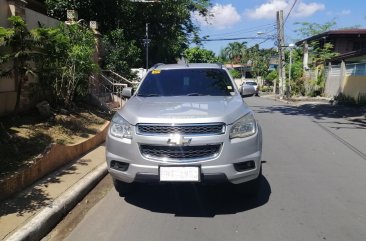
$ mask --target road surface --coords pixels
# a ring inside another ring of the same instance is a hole
[[[328,126],[340,120],[328,117],[326,113],[316,115],[309,111],[300,111],[296,108],[268,99],[252,97],[245,100],[253,109],[262,127],[264,135],[263,158],[263,177],[261,181],[261,194],[255,199],[242,196],[225,187],[201,187],[190,184],[183,185],[143,186],[135,193],[122,199],[113,188],[85,216],[65,240],[87,240],[170,241],[174,240],[207,241],[241,240],[262,241],[275,240],[279,241],[318,240],[360,241],[366,239],[366,164],[364,143],[360,144],[356,137],[352,139],[352,134],[344,134],[347,138],[340,136]],[[358,138],[362,132],[366,138],[366,127],[361,125],[357,127]]]

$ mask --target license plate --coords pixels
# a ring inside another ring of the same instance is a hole
[[[183,182],[199,182],[200,180],[200,171],[199,167],[166,167],[162,166],[161,165],[159,174],[160,178],[160,181]]]

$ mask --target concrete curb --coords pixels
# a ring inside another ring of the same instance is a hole
[[[77,159],[84,154],[89,152],[105,141],[106,135],[110,122],[108,121],[103,125],[98,133],[92,137],[78,144],[71,145],[51,144],[49,150],[39,158],[34,161],[32,165],[26,166],[15,172],[1,179],[0,180],[0,200],[4,200],[17,192],[22,190],[36,181],[61,167],[73,160]]]
[[[102,164],[93,171],[81,179],[74,185],[68,190],[59,197],[51,204],[45,208],[31,219],[31,220],[5,240],[9,241],[32,240],[41,240],[59,221],[59,220],[75,206],[107,173],[107,168],[105,164]]]

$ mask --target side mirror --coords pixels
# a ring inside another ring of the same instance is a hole
[[[122,89],[122,95],[123,97],[130,98],[132,96],[133,92],[133,91],[132,87],[126,87]]]

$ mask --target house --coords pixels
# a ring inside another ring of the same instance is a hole
[[[325,95],[329,97],[334,97],[342,94],[354,98],[356,101],[366,97],[366,29],[346,29],[342,30],[335,30],[329,31],[301,40],[296,43],[297,46],[303,46],[304,50],[303,65],[305,72],[309,70],[309,44],[314,41],[316,41],[318,46],[322,47],[326,43],[332,43],[334,52],[338,53],[338,55],[330,59],[327,64],[326,70]]]

